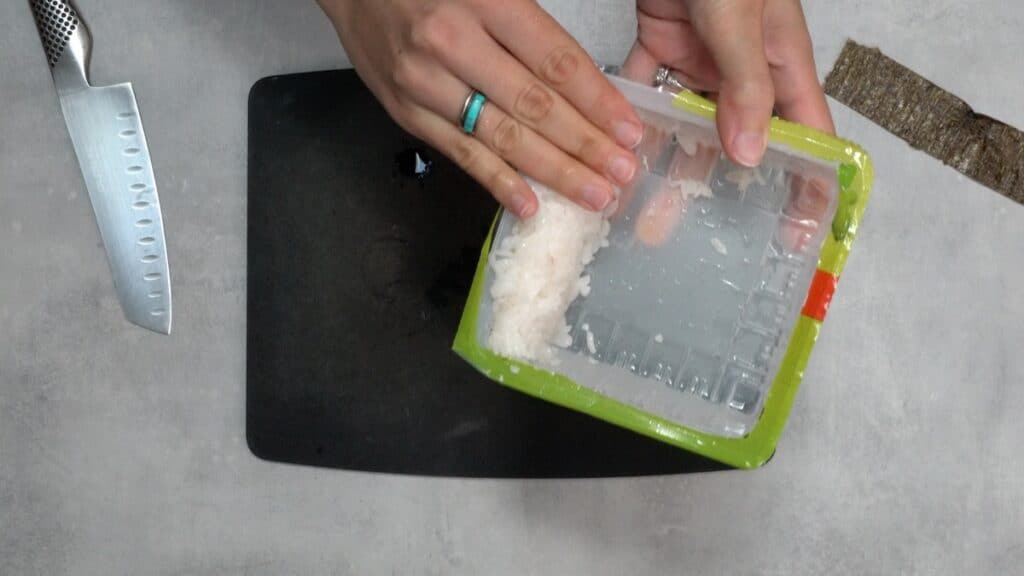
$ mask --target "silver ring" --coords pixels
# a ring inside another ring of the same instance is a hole
[[[657,70],[654,77],[653,86],[661,89],[666,87],[677,92],[680,91],[689,91],[689,89],[678,80],[672,73],[670,68],[666,66],[660,66]]]
[[[461,126],[464,120],[470,104],[476,91],[477,90],[470,89],[470,90],[466,97],[459,116],[458,123]]]

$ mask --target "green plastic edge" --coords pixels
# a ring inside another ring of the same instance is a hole
[[[485,282],[489,253],[500,211],[482,248],[476,272],[453,346],[456,353],[492,380],[519,391],[593,416],[644,435],[705,456],[734,467],[747,469],[759,467],[771,458],[781,435],[812,350],[822,323],[803,315],[799,316],[776,377],[769,390],[760,419],[748,435],[738,438],[725,437],[701,432],[646,412],[583,387],[567,377],[499,356],[481,345],[476,333]],[[873,167],[869,155],[856,144],[801,125],[774,118],[771,122],[770,139],[821,160],[838,163],[839,200],[831,234],[827,236],[819,257],[818,269],[839,276],[845,264],[870,195],[873,178]],[[713,103],[690,92],[681,92],[674,100],[674,106],[706,118],[715,118],[715,107]]]

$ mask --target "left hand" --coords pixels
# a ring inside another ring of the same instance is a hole
[[[485,0],[318,0],[333,23],[357,73],[399,125],[443,153],[484,186],[503,205],[521,217],[530,217],[538,208],[537,198],[517,169],[590,210],[603,211],[614,199],[615,187],[632,181],[637,163],[632,151],[642,136],[642,124],[627,100],[614,88],[581,47],[535,0],[507,0],[501,3]],[[463,107],[473,87],[488,95],[488,102],[467,135],[460,126]]]

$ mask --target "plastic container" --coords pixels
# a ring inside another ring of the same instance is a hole
[[[714,105],[687,91],[676,95],[611,76],[645,123],[644,141],[638,149],[641,169],[632,185],[622,190],[619,207],[612,217],[608,244],[588,267],[591,292],[573,303],[566,316],[574,343],[558,352],[555,365],[535,366],[501,358],[485,347],[491,324],[489,288],[494,276],[487,259],[491,245],[497,245],[515,223],[512,214],[502,214],[484,248],[454,349],[488,376],[503,384],[738,467],[757,467],[772,455],[869,194],[872,176],[869,158],[855,145],[788,122],[773,119],[769,148],[759,169],[736,167],[722,155],[713,120]]]

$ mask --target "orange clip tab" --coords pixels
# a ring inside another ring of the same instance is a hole
[[[832,274],[819,269],[816,271],[811,283],[806,301],[802,311],[803,315],[811,318],[820,322],[824,320],[838,281],[838,277]]]

